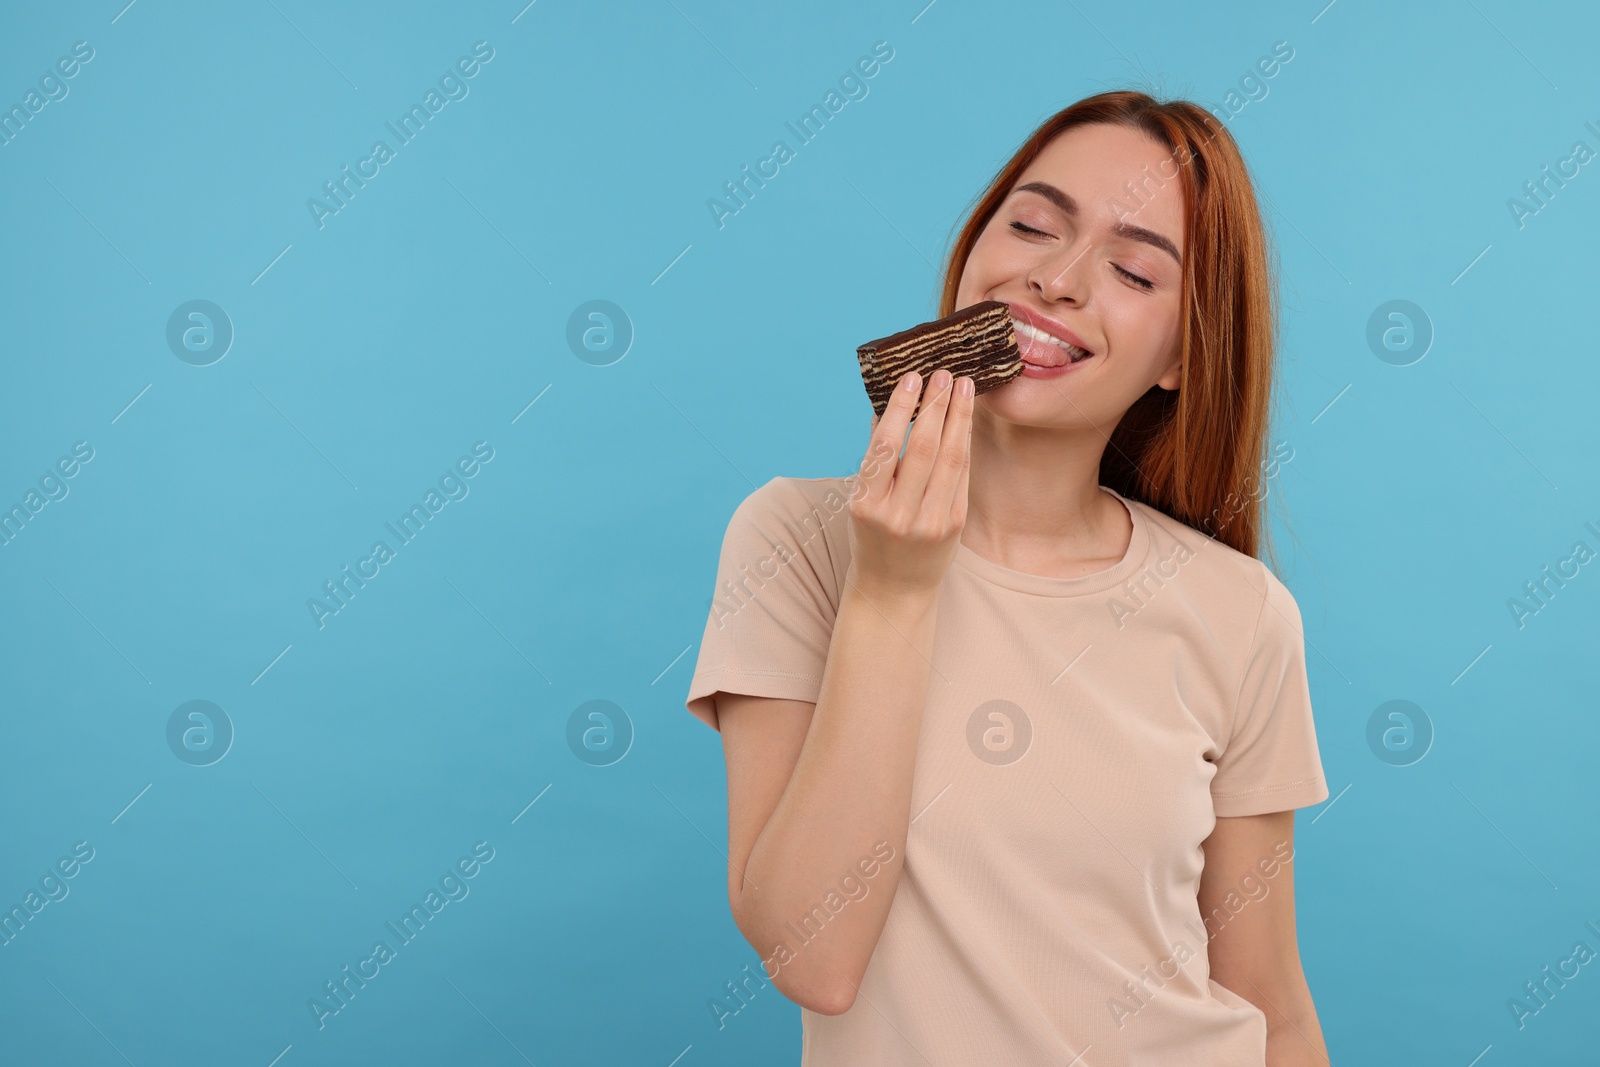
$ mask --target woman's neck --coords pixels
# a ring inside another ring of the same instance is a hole
[[[1017,571],[1070,577],[1102,568],[1124,557],[1133,531],[1127,508],[1099,486],[1099,468],[1106,440],[1092,429],[1084,434],[1010,426],[998,436],[973,430],[967,518],[960,541],[982,557]]]

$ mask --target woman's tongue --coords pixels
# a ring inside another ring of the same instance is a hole
[[[1021,354],[1025,362],[1042,367],[1057,367],[1070,362],[1070,355],[1066,350],[1055,344],[1039,340],[1030,333],[1022,330],[1016,330]]]

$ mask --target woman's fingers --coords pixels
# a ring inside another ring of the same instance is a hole
[[[921,386],[920,375],[913,370],[904,376],[893,392],[882,415],[874,415],[867,452],[862,461],[860,472],[860,495],[871,500],[883,499],[891,491],[907,426]]]
[[[932,375],[911,430],[905,453],[897,468],[892,493],[897,502],[903,504],[908,514],[914,516],[922,513],[926,490],[940,450],[940,443],[953,390],[953,380],[948,371],[941,368]]]
[[[941,432],[923,497],[922,518],[932,524],[943,524],[952,511],[952,503],[970,451],[973,397],[965,394],[971,379],[964,377],[952,385],[942,423]]]
[[[951,504],[950,518],[953,524],[959,528],[964,527],[966,521],[969,496],[969,482],[971,458],[970,433],[969,443],[964,455],[961,473]]]
[[[897,385],[881,417],[874,419],[868,454],[862,465],[862,479],[850,502],[851,565],[861,586],[896,591],[936,592],[955,553],[960,523],[952,518],[958,510],[964,522],[973,399],[966,391],[971,379],[963,378],[961,396],[953,396],[954,381],[947,370],[935,371],[924,394],[917,374],[909,373]]]

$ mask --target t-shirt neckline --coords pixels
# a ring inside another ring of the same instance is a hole
[[[1034,595],[1068,597],[1100,592],[1122,582],[1139,568],[1146,558],[1150,542],[1148,522],[1139,505],[1107,486],[1100,486],[1124,505],[1130,516],[1132,529],[1129,545],[1123,557],[1110,568],[1071,578],[1040,575],[1010,569],[983,557],[958,540],[954,563],[983,580],[1010,589]]]

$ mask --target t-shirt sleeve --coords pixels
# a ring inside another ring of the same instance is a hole
[[[813,502],[791,478],[775,478],[746,497],[731,516],[722,544],[712,601],[685,707],[705,724],[720,731],[714,697],[718,691],[816,702],[837,611],[838,589],[829,525],[845,522],[847,514]]]
[[[1329,795],[1320,759],[1309,695],[1302,618],[1292,594],[1265,565],[1260,563],[1266,587],[1254,635],[1244,667],[1229,740],[1217,759],[1211,790],[1215,814],[1220,817],[1253,815],[1320,804]]]

